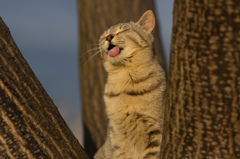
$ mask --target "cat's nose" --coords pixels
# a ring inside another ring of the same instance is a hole
[[[106,38],[106,40],[110,42],[112,40],[114,36],[112,35],[108,35]]]

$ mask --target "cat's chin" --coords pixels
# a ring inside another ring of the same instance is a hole
[[[108,61],[111,65],[115,66],[124,65],[125,63],[123,55],[121,52],[121,50],[119,54],[115,56],[111,56],[109,55],[107,56],[107,60],[105,61]]]

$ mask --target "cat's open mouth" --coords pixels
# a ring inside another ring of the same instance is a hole
[[[108,48],[108,52],[109,56],[114,57],[120,54],[121,50],[123,50],[123,48],[119,48],[118,46],[110,44]]]

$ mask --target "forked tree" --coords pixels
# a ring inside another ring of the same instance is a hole
[[[166,102],[167,106],[165,116],[165,128],[161,152],[161,158],[227,158],[236,159],[240,158],[240,59],[240,2],[231,0],[219,1],[175,1],[170,64],[168,83],[168,89]],[[12,38],[8,29],[0,18],[0,158],[83,158],[88,158],[80,145],[69,129],[51,100],[22,56]],[[121,1],[79,0],[80,22],[80,54],[92,49],[91,44],[97,44],[97,40],[100,34],[110,26],[125,20],[137,20],[143,12],[149,9],[154,9],[153,1]],[[104,141],[107,123],[102,96],[105,80],[105,76],[100,59],[96,58],[89,61],[84,68],[84,63],[91,57],[87,54],[80,59],[80,70],[85,130],[86,148],[91,156]],[[156,52],[162,53],[159,38],[155,36],[156,42]],[[95,145],[95,149],[88,148]],[[88,142],[91,138],[92,143]]]
[[[240,66],[240,32],[239,28],[240,18],[239,14],[240,5],[238,1],[227,0],[218,2],[209,0],[205,1],[175,1],[174,5],[173,26],[169,75],[168,82],[167,103],[165,122],[165,128],[164,141],[162,145],[162,158],[240,158],[240,107],[239,92],[240,74],[239,70]],[[83,107],[90,111],[82,111],[92,119],[84,117],[87,132],[87,137],[91,137],[98,148],[104,139],[105,128],[106,119],[101,120],[101,116],[105,117],[102,96],[104,79],[99,87],[96,74],[92,74],[91,70],[99,73],[105,77],[105,74],[97,69],[102,66],[100,62],[92,61],[85,74],[81,73],[83,101]],[[106,3],[95,1],[94,6],[100,6],[96,8],[97,13],[93,13],[92,19],[96,18],[100,27],[104,26],[99,34],[96,30],[95,25],[90,26],[94,29],[90,31],[93,37],[100,35],[103,30],[115,23],[122,22],[118,19],[123,13],[114,7],[116,3],[111,1]],[[82,48],[82,53],[92,48]],[[95,81],[90,77],[89,72],[95,77]],[[86,43],[98,43],[96,38],[95,42],[90,41]],[[81,30],[82,35],[88,30]],[[80,65],[83,65],[84,60],[80,60]],[[89,80],[93,84],[89,88]],[[98,93],[96,99],[93,92]],[[87,18],[89,25],[92,21]],[[99,128],[103,130],[100,135]],[[125,6],[130,2],[124,2]],[[125,9],[125,7],[121,7],[121,11]],[[87,12],[81,14],[86,16]],[[87,88],[88,93],[84,93]],[[137,9],[129,9],[134,11]],[[100,15],[100,20],[97,16]],[[81,42],[82,46],[85,43]],[[118,4],[117,7],[122,6]],[[139,16],[140,13],[135,15]],[[88,25],[83,23],[82,25]]]

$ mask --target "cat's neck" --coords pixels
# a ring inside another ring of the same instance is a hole
[[[159,67],[159,65],[158,60],[156,56],[152,54],[152,56],[148,56],[145,58],[141,58],[140,60],[137,55],[131,60],[135,60],[132,63],[128,62],[127,65],[122,66],[118,66],[114,68],[112,68],[112,71],[108,72],[108,78],[106,87],[110,86],[116,86],[115,88],[111,87],[112,88],[106,88],[107,91],[114,91],[111,89],[116,89],[117,92],[123,89],[123,87],[132,87],[132,81],[137,81],[138,79],[142,79],[146,77]],[[141,53],[145,53],[144,52],[140,52],[139,51],[139,56],[143,56],[144,55],[140,55]],[[120,86],[122,87],[120,88],[116,88]]]

